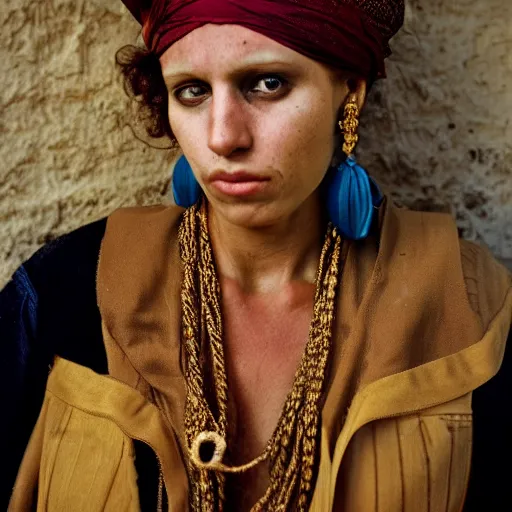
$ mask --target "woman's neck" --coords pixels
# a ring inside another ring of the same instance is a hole
[[[242,290],[248,293],[270,293],[281,290],[293,281],[314,282],[316,275],[325,229],[319,197],[315,195],[310,198],[291,216],[277,224],[265,228],[251,229],[235,225],[218,215],[213,208],[209,207],[209,222],[210,236],[215,256],[217,269],[220,278],[234,280]]]

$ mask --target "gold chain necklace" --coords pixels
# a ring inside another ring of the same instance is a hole
[[[308,510],[312,498],[319,431],[322,398],[331,346],[336,297],[341,261],[342,239],[332,225],[328,226],[317,272],[314,306],[308,341],[291,390],[287,397],[277,426],[263,453],[248,464],[237,467],[224,466],[222,460],[226,447],[228,398],[223,342],[223,331],[220,298],[220,286],[216,273],[207,224],[206,206],[204,202],[185,211],[179,230],[180,253],[184,268],[181,296],[182,320],[182,339],[185,346],[187,394],[185,408],[185,437],[189,454],[187,465],[190,487],[190,507],[193,512],[222,512],[225,501],[225,473],[241,473],[268,459],[270,463],[270,484],[265,494],[252,508],[252,512],[271,511]],[[204,363],[211,365],[213,384],[212,409],[206,395],[203,368]]]

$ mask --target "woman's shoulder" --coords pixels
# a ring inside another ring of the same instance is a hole
[[[452,215],[446,213],[415,211],[398,207],[390,202],[383,217],[382,226],[381,244],[388,256],[388,261],[398,261],[402,267],[405,255],[409,256],[409,269],[412,273],[418,268],[422,271],[420,259],[429,270],[425,274],[431,280],[442,281],[442,285],[452,287],[458,283],[464,287],[471,309],[479,316],[484,332],[498,312],[504,307],[511,307],[507,298],[512,292],[512,274],[491,253],[487,247],[474,242],[460,239],[455,220]]]
[[[469,302],[479,317],[485,330],[502,309],[508,306],[509,310],[512,306],[510,298],[512,294],[512,275],[509,270],[494,257],[488,248],[477,243],[465,240],[460,240],[460,252],[462,269]],[[512,317],[512,311],[509,311],[509,316]]]

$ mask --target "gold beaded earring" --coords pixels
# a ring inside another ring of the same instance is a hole
[[[354,149],[359,139],[357,132],[359,125],[360,112],[355,97],[353,95],[345,105],[344,110],[344,119],[339,121],[339,125],[344,137],[343,150],[347,157],[352,155]]]

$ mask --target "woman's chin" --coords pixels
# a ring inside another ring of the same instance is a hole
[[[271,204],[253,203],[217,204],[209,202],[211,210],[210,215],[214,215],[219,222],[226,222],[234,226],[247,229],[264,229],[278,224],[283,217],[283,213],[279,214],[279,208]]]

